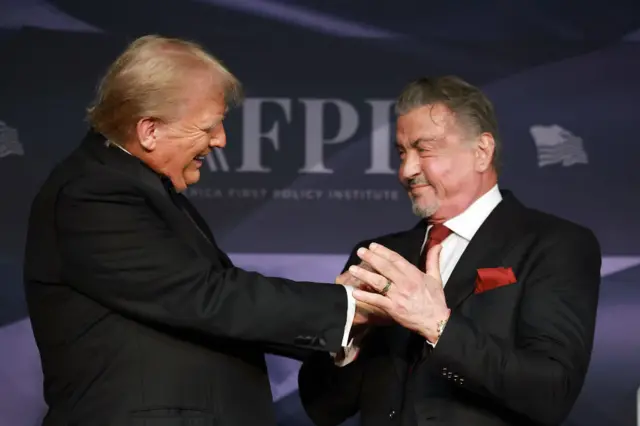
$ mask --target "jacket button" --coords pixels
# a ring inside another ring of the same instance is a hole
[[[394,419],[396,415],[396,411],[392,409],[392,411],[391,409],[388,416],[390,421]]]

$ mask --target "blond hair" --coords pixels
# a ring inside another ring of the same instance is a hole
[[[234,106],[242,102],[242,87],[237,78],[223,66],[221,62],[194,42],[154,35],[147,35],[133,41],[119,57],[113,62],[100,82],[94,102],[88,109],[88,119],[93,128],[114,141],[124,142],[141,118],[150,117],[165,121],[171,121],[178,118],[181,109],[193,92],[194,85],[202,81],[202,77],[214,83],[215,89],[223,91],[227,107]]]

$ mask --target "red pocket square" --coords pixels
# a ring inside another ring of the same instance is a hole
[[[474,293],[477,294],[503,286],[518,282],[517,281],[512,269],[512,268],[497,267],[499,268],[480,268],[477,270],[477,274]]]

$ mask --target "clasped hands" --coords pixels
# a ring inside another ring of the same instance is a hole
[[[367,248],[361,248],[356,252],[362,261],[360,265],[353,265],[336,279],[336,283],[355,287],[353,295],[357,302],[356,316],[353,325],[369,324],[378,325],[396,322],[404,327],[420,334],[432,343],[438,340],[438,325],[440,321],[448,319],[450,311],[447,307],[439,267],[440,245],[433,246],[427,254],[425,274],[397,253],[379,244],[373,243]]]

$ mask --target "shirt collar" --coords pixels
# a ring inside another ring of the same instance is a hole
[[[501,202],[502,198],[498,185],[496,184],[487,192],[470,205],[467,209],[457,216],[443,223],[456,234],[468,241],[470,241],[482,224],[491,213],[497,205]]]
[[[105,144],[107,147],[114,146],[118,148],[129,155],[133,155],[126,149],[121,145],[118,143],[114,142],[110,140],[106,140],[105,143]]]
[[[165,189],[169,192],[176,192],[171,180],[167,177],[154,172],[158,175]],[[105,140],[105,146],[110,147],[112,146],[116,147],[127,154],[133,156],[129,151],[119,144],[109,140]]]

